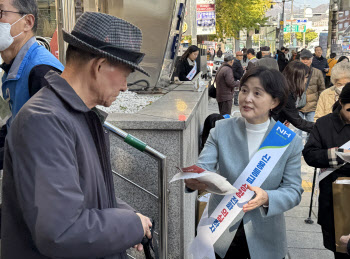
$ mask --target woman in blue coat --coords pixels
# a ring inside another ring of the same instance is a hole
[[[301,186],[301,153],[303,146],[300,137],[295,136],[264,182],[260,187],[249,185],[248,189],[255,192],[255,197],[243,206],[243,209],[214,244],[216,258],[255,259],[281,259],[285,257],[287,249],[286,231],[284,213],[300,203],[303,190]],[[280,111],[288,100],[288,87],[285,79],[279,71],[262,67],[255,67],[244,75],[241,81],[241,87],[239,95],[239,106],[242,117],[218,121],[215,128],[211,130],[210,135],[200,156],[197,165],[209,171],[216,171],[233,184],[241,174],[264,140],[276,123],[271,117],[272,113]],[[208,206],[208,216],[212,213],[224,197],[212,194]],[[194,190],[204,190],[207,186],[199,181],[193,179],[185,181],[187,188]]]

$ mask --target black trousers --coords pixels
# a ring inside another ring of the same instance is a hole
[[[235,236],[224,258],[223,259],[233,259],[231,258],[238,259],[251,259],[248,246],[244,229],[243,224],[243,220],[242,220],[238,228]],[[220,256],[216,254],[215,253],[216,259],[222,259]],[[339,258],[339,259],[343,259],[343,258]],[[346,258],[344,258],[344,259],[348,259]]]
[[[225,259],[232,259],[230,258],[239,259],[250,259],[250,255],[248,246],[247,242],[243,225],[243,219],[238,228],[235,236],[224,258]],[[221,257],[216,254],[216,259],[221,259]]]
[[[231,100],[227,100],[229,101],[218,102],[218,104],[220,115],[224,115],[227,114],[231,115],[233,101]]]
[[[335,259],[350,259],[350,255],[344,253],[340,253],[336,252],[334,253]]]

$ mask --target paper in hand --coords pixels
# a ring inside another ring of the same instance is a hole
[[[191,179],[195,179],[207,185],[209,187],[205,190],[209,192],[220,195],[226,195],[238,192],[238,190],[229,183],[226,178],[218,174],[213,172],[207,171],[195,165],[181,169],[177,167],[180,172],[171,179],[170,183],[179,180]]]
[[[338,156],[345,161],[345,162],[350,163],[350,153],[348,152],[344,153],[346,152],[336,152],[337,157]]]

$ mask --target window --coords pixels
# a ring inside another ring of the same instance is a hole
[[[349,15],[349,11],[345,11],[345,16],[348,16]]]
[[[345,22],[344,24],[344,28],[347,28],[349,26],[349,22]]]
[[[338,28],[341,29],[343,28],[343,24],[341,23],[340,23]]]
[[[339,17],[342,17],[343,16],[343,12],[340,12],[339,15]]]

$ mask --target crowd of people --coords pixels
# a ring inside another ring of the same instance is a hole
[[[35,39],[38,15],[37,0],[0,0],[0,52],[3,62],[2,95],[9,103],[12,115],[0,132],[0,165],[3,170],[1,221],[1,255],[2,259],[31,258],[88,258],[127,259],[126,250],[132,247],[142,251],[144,239],[151,239],[152,222],[148,218],[115,196],[109,153],[109,137],[103,126],[105,114],[96,109],[97,105],[110,106],[120,93],[127,90],[127,77],[135,70],[149,76],[140,64],[144,56],[141,52],[142,34],[140,29],[126,21],[103,13],[85,12],[77,21],[71,32],[63,30],[63,39],[68,44],[65,67],[43,47],[39,46]],[[265,162],[256,167],[245,190],[255,194],[253,198],[242,205],[241,212],[214,244],[216,258],[238,258],[280,259],[286,257],[287,245],[284,212],[298,205],[302,196],[301,154],[310,166],[334,170],[320,182],[320,193],[318,222],[322,227],[325,247],[334,252],[336,258],[350,258],[347,254],[336,252],[332,192],[332,183],[339,177],[350,176],[349,165],[335,154],[350,152],[342,147],[350,138],[350,63],[346,57],[324,59],[321,47],[315,47],[315,55],[305,49],[287,59],[288,49],[283,47],[274,58],[266,45],[256,54],[254,48],[244,49],[233,54],[218,51],[217,55],[224,55],[224,62],[218,71],[215,80],[220,117],[215,117],[216,123],[207,123],[213,129],[205,131],[202,149],[197,165],[209,171],[217,171],[233,185],[261,148],[261,144],[279,124],[291,140],[283,149],[283,154],[270,167],[265,180],[259,185],[252,184],[272,156],[264,155]],[[200,49],[191,45],[180,59],[177,68],[178,78],[182,81],[191,81],[199,71],[196,62]],[[188,178],[185,183],[189,191],[205,190],[207,186],[199,181]],[[289,123],[310,134],[305,146],[300,136],[291,133],[288,128]],[[207,211],[212,212],[221,204],[223,196],[211,195]],[[224,115],[231,114],[233,104],[239,106],[241,117],[224,119]],[[350,246],[348,235],[341,238],[344,245]],[[208,51],[211,57],[215,57],[215,49]]]
[[[334,53],[329,60],[323,57],[323,50],[319,45],[313,55],[307,48],[292,54],[290,60],[286,56],[288,49],[284,48],[277,52],[278,57],[272,57],[269,47],[261,47],[260,59],[256,57],[254,48],[236,52],[236,58],[230,53],[224,54],[224,63],[216,74],[215,82],[220,115],[210,117],[212,130],[205,129],[206,137],[197,165],[209,171],[216,171],[228,179],[233,185],[278,120],[286,126],[291,124],[299,130],[283,157],[275,168],[278,172],[273,171],[261,187],[247,186],[251,191],[255,192],[255,198],[243,206],[244,216],[234,225],[230,225],[230,233],[224,233],[214,245],[217,258],[236,258],[240,259],[253,258],[283,258],[286,254],[286,235],[283,216],[283,212],[299,204],[302,192],[301,183],[301,154],[309,165],[318,168],[330,168],[335,171],[320,181],[318,222],[322,228],[324,247],[334,252],[335,259],[350,258],[347,254],[337,252],[335,236],[332,184],[338,177],[350,177],[349,165],[335,153],[348,153],[349,151],[340,147],[350,140],[350,64],[346,56],[336,60]],[[234,91],[239,88],[238,103],[241,116],[229,119],[224,119],[224,115],[231,114]],[[198,180],[189,179],[184,182],[190,190],[205,190],[206,186]],[[215,209],[223,198],[218,195],[211,195],[209,203],[209,213]],[[240,58],[242,54],[247,56],[248,64],[244,67]],[[348,243],[350,235],[345,235],[341,239],[344,245]],[[309,133],[303,142],[302,131]],[[263,236],[260,230],[273,234]],[[223,107],[222,100],[227,104]],[[252,227],[259,225],[259,229]],[[236,77],[239,73],[243,76]]]

